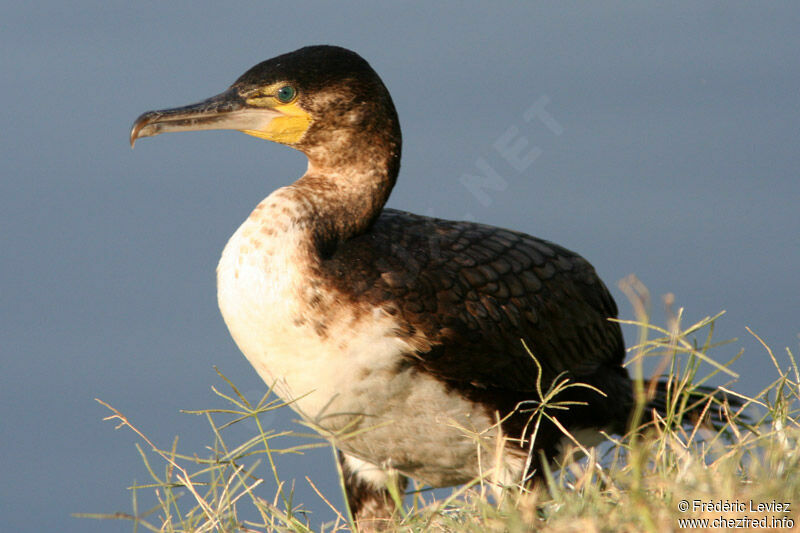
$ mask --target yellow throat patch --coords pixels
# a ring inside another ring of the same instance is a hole
[[[264,130],[241,130],[246,134],[284,144],[293,144],[299,141],[310,125],[312,121],[311,116],[296,103],[296,102],[286,104],[270,105],[269,107],[281,113],[282,115],[272,119]],[[265,98],[253,98],[247,100],[247,103],[253,105],[263,105]]]

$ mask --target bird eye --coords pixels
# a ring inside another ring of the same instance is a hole
[[[287,103],[291,101],[295,98],[296,94],[296,90],[291,86],[286,85],[282,87],[277,91],[276,96],[279,101],[283,103]]]

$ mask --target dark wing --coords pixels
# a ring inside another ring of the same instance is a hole
[[[367,233],[340,244],[323,262],[323,272],[353,305],[381,306],[400,320],[398,333],[420,348],[408,356],[423,369],[456,386],[524,391],[534,391],[537,369],[522,343],[522,338],[543,368],[543,388],[564,371],[575,377],[593,375],[605,369],[620,366],[625,355],[619,324],[607,320],[618,312],[611,295],[590,264],[580,256],[557,245],[517,232],[475,223],[447,221],[386,209]]]

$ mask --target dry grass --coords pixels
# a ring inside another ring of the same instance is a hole
[[[730,396],[740,399],[741,409],[696,397],[698,388],[716,376],[736,377],[729,367],[739,354],[722,364],[713,359],[714,352],[731,352],[731,343],[723,349],[712,338],[717,315],[684,327],[682,311],[671,313],[664,328],[649,323],[647,292],[633,279],[623,286],[635,306],[638,338],[629,361],[635,378],[639,420],[648,422],[644,430],[622,437],[612,437],[612,444],[587,451],[586,457],[568,456],[559,470],[545,472],[547,483],[530,490],[517,486],[505,488],[499,501],[487,495],[485,479],[454,489],[451,496],[440,500],[425,490],[414,491],[396,520],[399,531],[668,531],[682,529],[718,529],[757,525],[744,520],[758,520],[759,529],[776,530],[799,529],[797,508],[800,503],[800,425],[798,419],[800,372],[791,350],[779,358],[763,342],[764,354],[774,368],[775,381],[752,398],[727,389]],[[274,464],[278,455],[329,445],[313,435],[306,435],[307,444],[287,446],[289,433],[276,433],[262,426],[259,414],[287,407],[269,393],[253,405],[220,373],[231,393],[213,391],[227,402],[230,408],[193,411],[207,420],[214,442],[205,452],[182,454],[177,451],[177,439],[166,449],[152,442],[123,414],[104,402],[112,414],[107,418],[134,431],[143,443],[136,446],[151,476],[151,483],[132,486],[132,512],[78,515],[86,518],[131,520],[134,531],[193,532],[216,531],[313,531]],[[650,386],[642,377],[642,360],[657,357],[660,371],[670,376],[672,385],[666,416],[658,417],[644,409]],[[317,493],[334,511],[336,519],[317,528],[321,531],[351,530],[352,522],[339,494]],[[687,410],[698,401],[725,421],[716,429],[682,423]],[[248,419],[258,428],[251,439],[232,445],[227,429]],[[544,393],[542,416],[557,418],[557,394]],[[680,522],[689,518],[708,519],[708,524]],[[783,512],[776,504],[790,503],[789,512]],[[684,513],[680,508],[685,499],[690,509]]]

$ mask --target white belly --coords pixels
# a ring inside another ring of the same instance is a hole
[[[439,381],[414,369],[397,365],[412,348],[395,334],[396,320],[378,307],[356,310],[340,303],[340,296],[322,283],[313,283],[304,241],[309,237],[289,223],[269,217],[267,208],[256,210],[228,241],[217,269],[219,306],[233,339],[264,381],[299,414],[328,433],[362,431],[357,437],[335,438],[337,446],[362,459],[381,466],[397,468],[407,474],[434,485],[462,483],[475,476],[480,443],[467,434],[483,432],[483,439],[493,439],[492,422],[482,408],[447,390]],[[324,317],[324,335],[318,326]],[[260,205],[268,205],[272,196]]]

